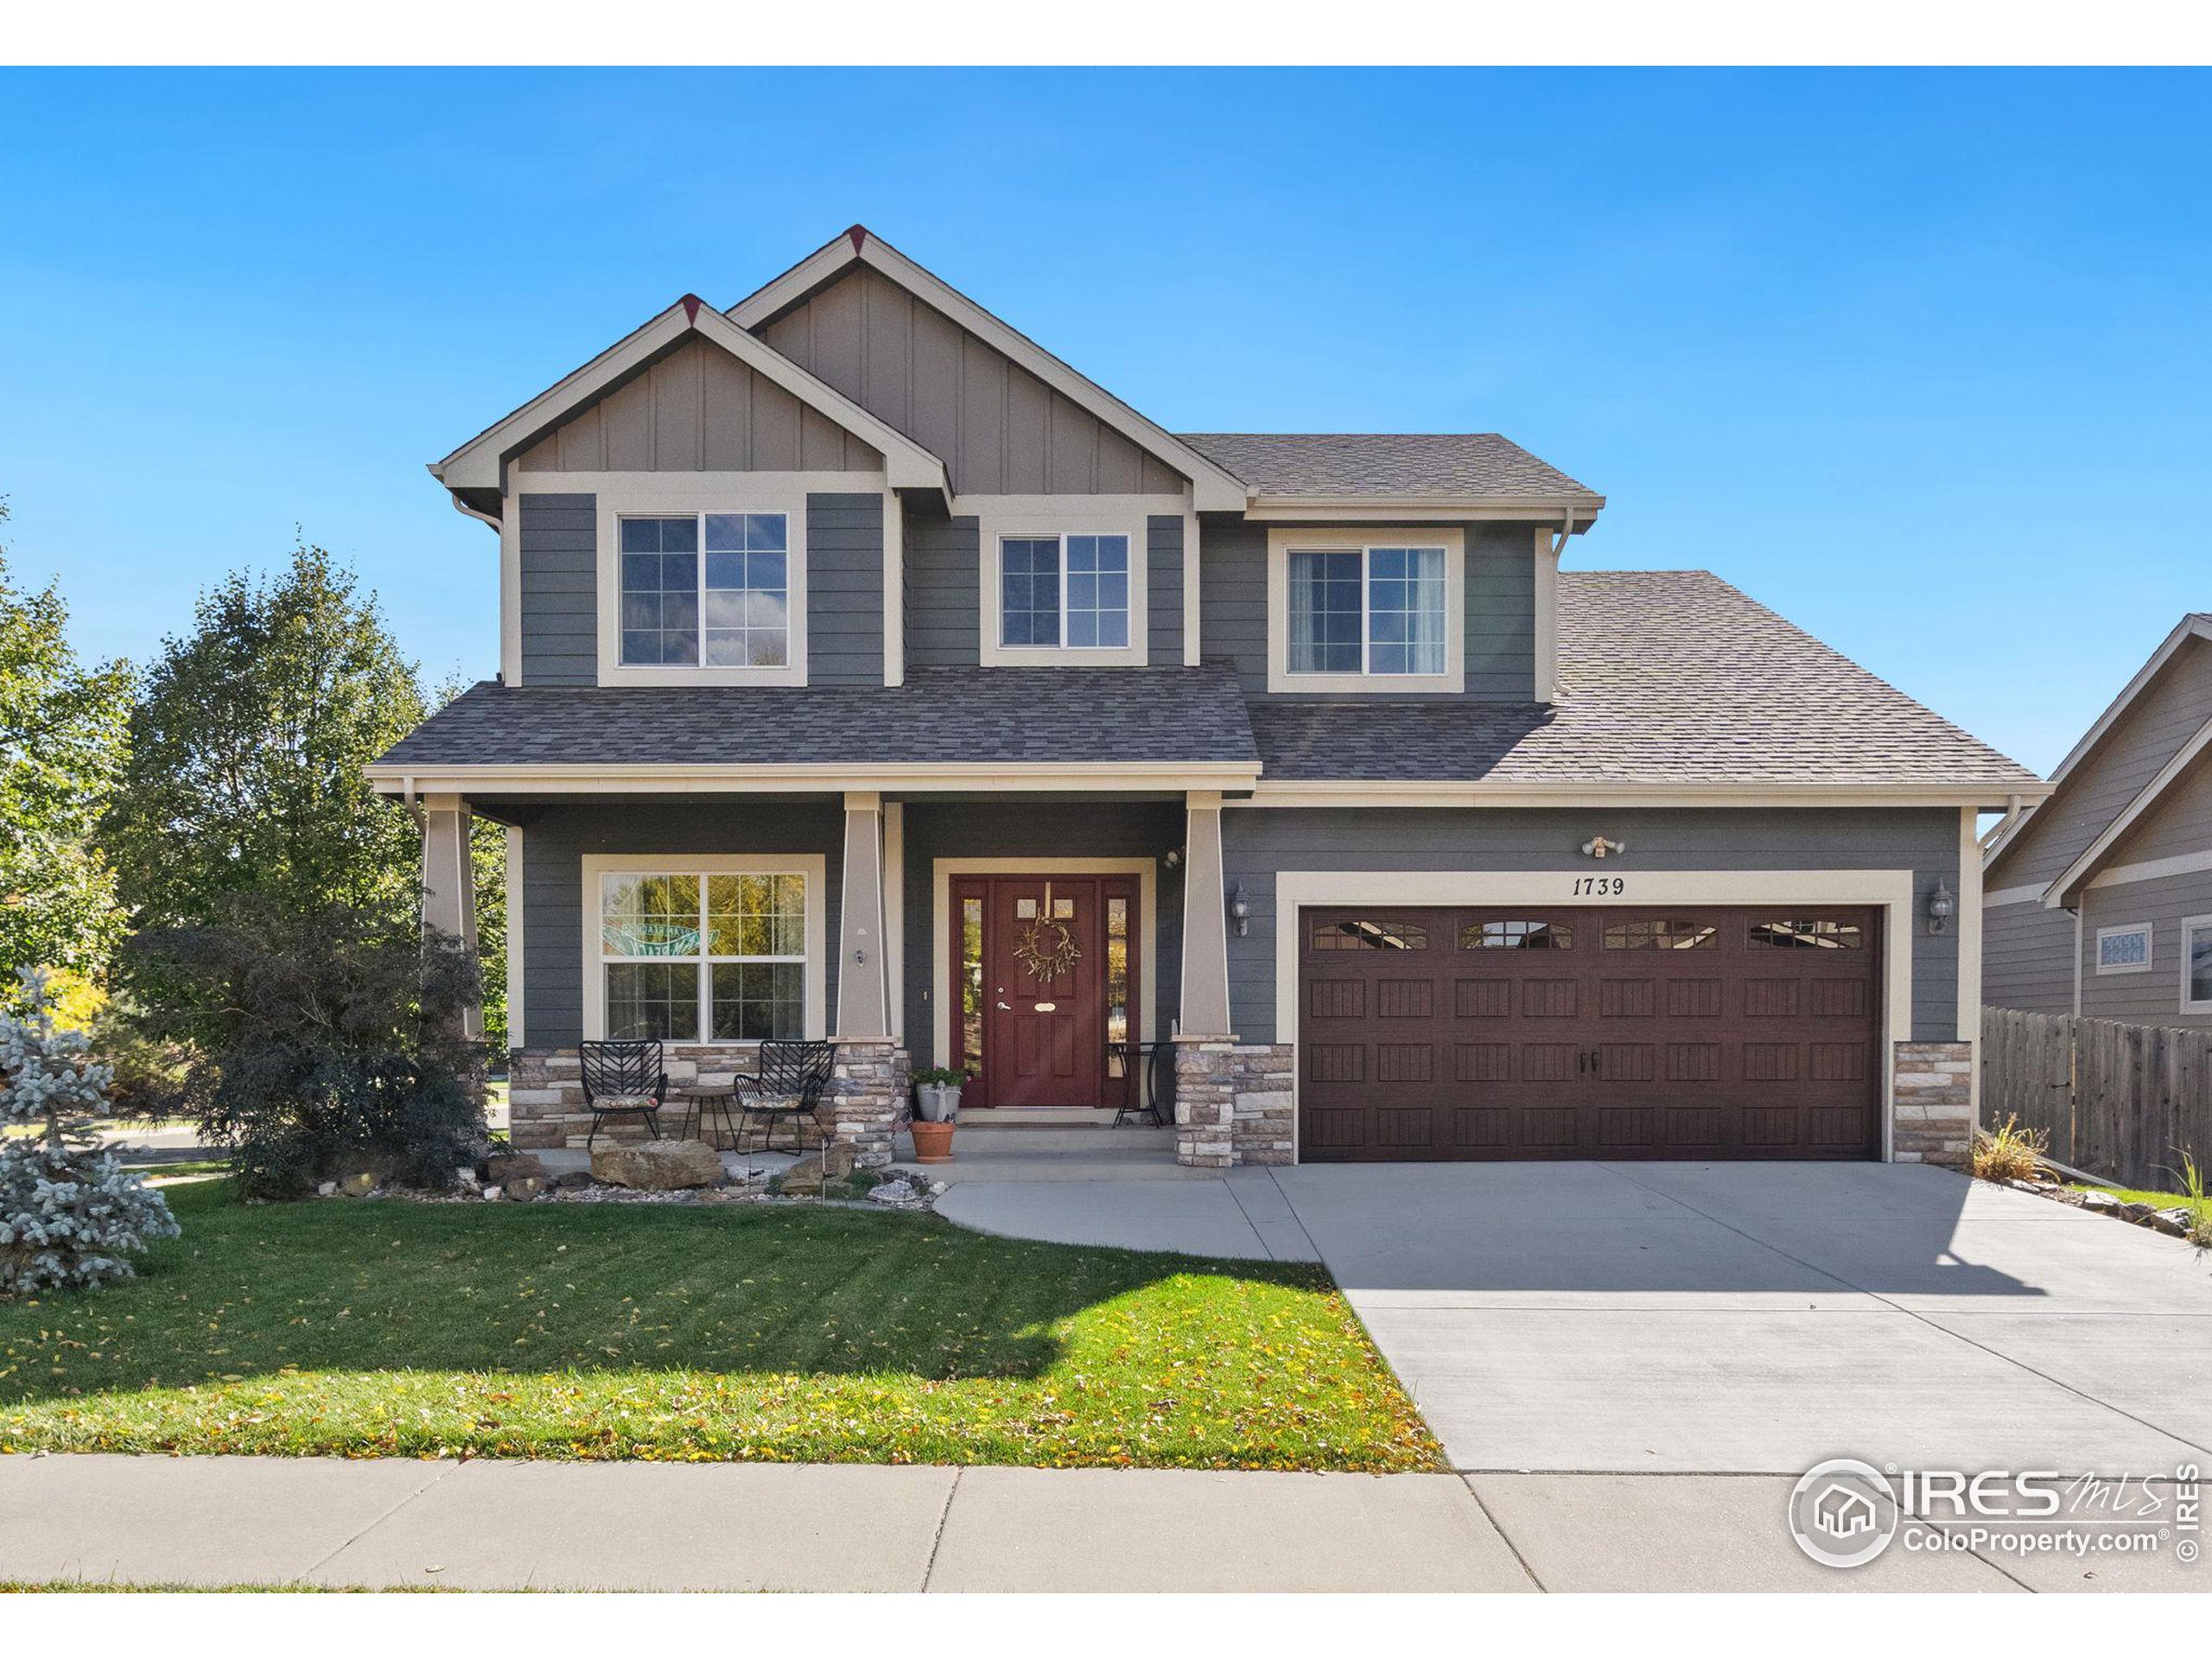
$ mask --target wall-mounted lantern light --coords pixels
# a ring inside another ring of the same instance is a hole
[[[1229,904],[1229,912],[1236,936],[1244,937],[1248,934],[1250,909],[1244,887],[1241,881],[1235,889]]]
[[[1930,933],[1942,934],[1948,931],[1950,918],[1955,912],[1955,902],[1946,884],[1939,878],[1937,885],[1929,899],[1927,907]]]

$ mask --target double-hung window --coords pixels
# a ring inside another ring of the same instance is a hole
[[[717,872],[672,864],[661,871],[607,871],[599,874],[596,892],[600,1023],[608,1039],[649,1039],[669,1042],[744,1041],[801,1037],[805,1025],[808,875],[791,871]]]
[[[782,669],[791,662],[791,594],[788,515],[782,512],[708,512],[677,515],[624,515],[620,520],[620,663],[621,666],[684,666],[723,669]]]
[[[1123,650],[1131,641],[1131,537],[1121,533],[1081,533],[1060,535],[1010,535],[999,538],[999,645],[1014,649]]]
[[[1270,661],[1271,690],[1459,690],[1465,685],[1460,652],[1463,545],[1457,532],[1433,539],[1415,533],[1384,539],[1374,532],[1317,531],[1271,536],[1270,611],[1275,641]]]
[[[2185,918],[2181,924],[2181,1011],[2187,1013],[2212,1013],[2212,915]]]

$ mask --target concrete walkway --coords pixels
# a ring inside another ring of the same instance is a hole
[[[949,1218],[987,1230],[1058,1240],[1249,1257],[1319,1255],[1462,1471],[1793,1476],[1837,1455],[1923,1469],[2056,1469],[2069,1474],[2170,1474],[2184,1462],[2212,1466],[2212,1370],[2197,1362],[2212,1343],[2212,1262],[2182,1242],[1927,1166],[1860,1164],[1557,1164],[1321,1166],[1243,1171],[1209,1186],[1088,1186],[954,1189],[939,1205]]]
[[[1788,1480],[1718,1477],[1340,1475],[868,1466],[452,1462],[54,1455],[0,1458],[0,1581],[568,1590],[1007,1591],[2053,1590],[2202,1587],[2198,1577],[2164,1559],[1992,1560],[1974,1554],[1886,1554],[1863,1569],[1833,1572],[1803,1558],[1783,1529]]]

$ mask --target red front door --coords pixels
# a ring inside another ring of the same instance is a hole
[[[963,1096],[966,1103],[989,1108],[1037,1107],[1087,1109],[1104,1105],[1107,1042],[1134,1039],[1135,878],[1019,876],[961,878],[954,883],[956,1007],[953,1026],[954,1063],[974,1065],[979,1073]]]

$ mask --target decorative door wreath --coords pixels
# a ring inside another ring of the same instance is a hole
[[[1068,924],[1052,918],[1049,887],[1039,918],[1017,931],[1013,954],[1039,983],[1049,983],[1067,971],[1080,958],[1081,950]]]

